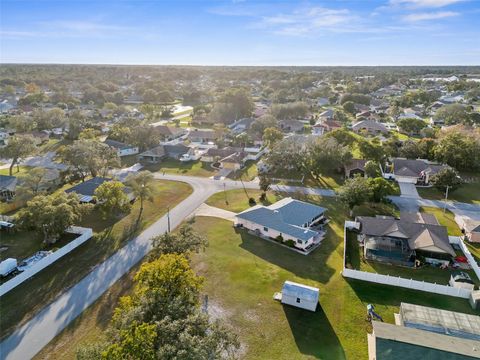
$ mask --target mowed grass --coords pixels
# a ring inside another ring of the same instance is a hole
[[[207,235],[210,244],[205,253],[198,254],[193,259],[194,268],[205,277],[205,291],[209,296],[210,308],[221,316],[238,333],[243,346],[243,359],[367,359],[367,331],[371,331],[370,325],[366,320],[366,305],[371,303],[386,321],[394,323],[394,315],[402,301],[452,310],[473,313],[466,300],[357,281],[346,281],[341,275],[343,256],[343,222],[347,214],[343,206],[331,199],[321,198],[317,203],[329,209],[327,216],[332,220],[328,225],[327,236],[320,247],[307,257],[251,235],[242,230],[235,230],[230,222],[214,218],[198,217],[195,224],[197,230]],[[282,305],[272,299],[274,293],[281,290],[284,280],[291,280],[320,288],[320,306],[315,313]]]
[[[281,196],[270,191],[267,192],[267,197],[265,201],[261,203],[260,198],[262,192],[261,190],[251,189],[237,189],[233,190],[229,190],[224,192],[219,192],[211,196],[206,202],[208,205],[216,207],[238,213],[251,207],[249,203],[249,198],[251,197],[255,199],[258,204],[269,205],[277,200],[281,199]]]
[[[172,207],[190,195],[192,190],[190,186],[182,182],[155,181],[154,202],[146,202],[141,223],[135,226],[139,210],[139,201],[135,202],[130,214],[118,221],[104,220],[98,212],[94,212],[79,225],[92,227],[95,231],[95,236],[84,244],[73,251],[67,256],[59,260],[5,295],[0,298],[0,336],[4,337],[17,326],[26,322],[37,312],[52,301],[63,291],[76,283],[85,276],[99,263],[103,261],[124,245],[130,239],[136,234],[159,218],[166,212],[167,206]]]
[[[460,229],[454,219],[454,215],[451,211],[433,207],[421,207],[419,211],[423,212],[435,215],[435,216],[440,224],[441,225],[446,227],[449,235],[456,236],[462,236],[462,233]]]
[[[206,163],[201,161],[181,162],[179,160],[167,159],[157,164],[149,164],[144,166],[144,170],[149,170],[153,172],[164,172],[168,174],[183,175],[197,176],[204,177],[208,177],[213,176],[217,171],[211,167],[210,163]]]
[[[474,182],[472,183],[468,183],[463,185],[459,188],[454,191],[449,192],[448,200],[461,202],[475,204],[480,204],[480,182]],[[427,199],[440,200],[445,200],[445,193],[441,191],[434,187],[427,188],[423,188],[419,187],[417,189],[420,196]]]
[[[119,298],[128,294],[133,288],[133,277],[140,267],[137,265],[121,278],[111,287],[93,304],[89,307],[34,357],[37,360],[57,359],[72,360],[76,359],[76,351],[80,346],[99,341],[105,338],[105,332],[109,324],[114,311],[118,303]]]

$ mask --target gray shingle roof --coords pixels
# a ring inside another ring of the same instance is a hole
[[[99,186],[105,182],[111,181],[113,179],[107,178],[99,177],[95,177],[91,179],[65,190],[66,193],[69,193],[74,192],[80,195],[89,196],[94,196],[94,192]]]
[[[412,222],[408,220],[398,219],[387,217],[362,217],[357,217],[357,221],[361,223],[360,233],[370,236],[385,236],[408,239],[409,248],[418,250],[429,247],[435,247],[455,257],[455,253],[449,242],[448,234],[446,228],[443,226],[425,223]]]
[[[0,175],[0,190],[4,190],[15,191],[15,190],[17,183],[17,177],[14,176]]]
[[[446,168],[449,166],[437,164],[430,164],[426,161],[417,159],[418,160],[394,158],[393,161],[393,173],[398,176],[403,176],[416,177],[420,176],[422,171],[428,172],[431,176],[437,173],[444,168]]]

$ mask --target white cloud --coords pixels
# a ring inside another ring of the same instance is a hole
[[[274,15],[275,16],[263,16],[257,27],[265,28],[273,32],[278,34],[294,36],[305,35],[323,30],[343,32],[348,31],[352,24],[357,22],[358,18],[347,9],[331,9],[320,7],[313,7],[296,10],[291,13]]]
[[[404,5],[415,8],[438,8],[443,7],[464,1],[466,0],[390,0],[390,5]]]
[[[413,22],[424,21],[442,19],[456,16],[460,15],[459,13],[455,12],[447,11],[443,11],[445,12],[441,12],[419,13],[415,13],[404,16],[402,19],[409,22]]]

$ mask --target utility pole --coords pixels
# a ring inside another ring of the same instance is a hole
[[[445,213],[446,211],[447,203],[449,188],[448,184],[446,187],[445,199],[445,203],[443,211]]]
[[[168,230],[168,234],[171,231],[170,226],[170,209],[168,205],[167,210],[167,220]]]

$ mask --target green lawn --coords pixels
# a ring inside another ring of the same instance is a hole
[[[15,165],[12,172],[12,176],[19,176],[24,175],[27,173],[30,168],[31,167],[20,165],[17,169],[17,166]],[[9,175],[9,169],[7,168],[5,169],[0,169],[0,175]],[[18,169],[18,171],[16,170]]]
[[[347,215],[347,209],[339,202],[332,198],[308,197],[308,200],[328,208],[329,223],[327,236],[320,248],[308,256],[301,255],[233,228],[229,221],[208,217],[197,217],[194,225],[198,231],[208,236],[209,246],[205,252],[194,256],[193,265],[198,274],[205,276],[204,293],[208,294],[210,308],[238,333],[242,343],[241,358],[254,359],[363,359],[367,357],[366,333],[372,329],[366,318],[366,305],[372,303],[387,322],[394,322],[393,314],[397,311],[401,301],[472,313],[467,301],[465,300],[356,281],[345,281],[340,274],[343,261],[343,223]],[[35,359],[50,359],[52,355],[64,359],[74,359],[75,349],[79,344],[101,338],[119,297],[131,288],[132,271],[118,282],[103,296],[48,345]],[[273,293],[279,291],[286,279],[320,287],[320,308],[314,313],[282,305],[272,300]],[[216,194],[208,200],[209,204],[238,212],[249,207],[243,190],[228,191],[231,206],[226,207],[223,193]],[[257,199],[261,191],[247,190]],[[357,211],[373,211],[366,206]],[[275,196],[269,193],[269,201],[275,201]]]
[[[93,213],[90,218],[84,219],[80,225],[93,227],[96,232],[95,236],[84,244],[73,251],[67,256],[56,262],[31,279],[5,295],[1,299],[0,337],[6,336],[14,327],[27,321],[38,311],[53,300],[65,289],[73,285],[86,275],[95,266],[107,258],[126,243],[131,237],[163,215],[166,211],[167,205],[172,207],[179,202],[189,196],[192,190],[189,185],[179,182],[157,181],[155,186],[153,202],[146,202],[141,224],[135,229],[134,225],[138,216],[139,202],[135,203],[130,214],[113,224],[107,220],[103,220],[98,213]]]
[[[476,182],[472,183],[468,183],[463,185],[459,188],[454,191],[449,192],[448,199],[450,200],[468,203],[476,204],[480,204],[480,182]],[[426,188],[418,187],[417,189],[420,196],[427,199],[444,200],[445,194],[441,191],[434,187]]]
[[[462,235],[461,231],[454,219],[454,215],[451,211],[447,210],[443,211],[443,209],[431,207],[421,207],[419,211],[435,215],[440,224],[441,225],[446,227],[449,235],[458,236]]]
[[[328,226],[328,234],[319,248],[307,257],[233,228],[230,222],[218,219],[198,217],[195,225],[196,229],[207,235],[210,244],[205,253],[197,255],[193,258],[194,267],[205,279],[205,291],[209,296],[209,303],[232,327],[239,335],[245,350],[244,359],[304,359],[308,358],[331,359],[367,359],[367,331],[371,330],[366,318],[366,305],[372,303],[386,321],[393,323],[393,316],[402,301],[471,313],[470,304],[465,300],[356,281],[346,281],[341,275],[343,252],[343,222],[345,218],[345,209],[335,201],[320,199],[319,204],[329,208],[328,216],[332,220]],[[320,288],[320,308],[314,313],[279,304],[272,299],[274,292],[280,291],[284,280],[292,280]]]
[[[255,161],[249,160],[251,161],[247,161],[244,168],[238,171],[234,172],[231,173],[228,177],[232,179],[241,179],[244,181],[250,181],[255,179],[258,175],[257,163]]]
[[[30,231],[22,231],[6,232],[2,231],[0,234],[0,247],[5,247],[5,251],[0,251],[0,261],[1,261],[7,258],[14,258],[19,261],[24,259],[41,250],[50,250],[59,248],[75,238],[77,235],[65,233],[55,244],[49,245],[44,245],[42,236],[40,234]]]
[[[234,190],[229,190],[225,192],[219,192],[211,196],[206,202],[208,205],[216,207],[235,212],[240,212],[249,208],[249,198],[252,197],[259,203],[260,203],[259,197],[261,196],[262,192],[261,190],[250,189],[246,189],[246,193],[244,189],[236,189]],[[267,194],[267,200],[262,204],[268,205],[280,199],[282,196],[277,195],[270,191]]]
[[[195,176],[208,177],[213,176],[216,170],[212,168],[209,163],[199,161],[185,162],[181,162],[178,160],[168,159],[156,164],[150,164],[145,166],[143,170],[149,170],[153,172],[164,172],[170,174],[186,175]]]

